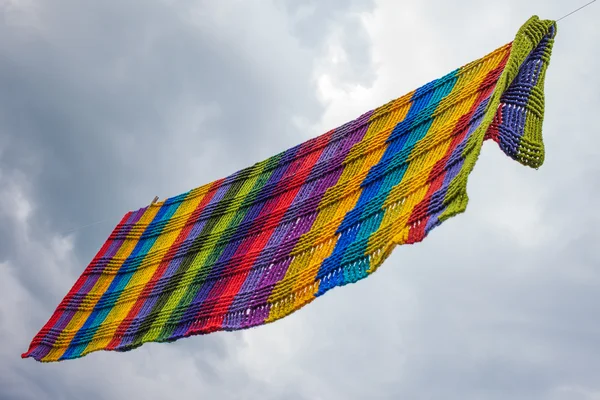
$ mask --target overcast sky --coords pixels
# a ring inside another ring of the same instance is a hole
[[[466,212],[433,231],[422,244],[398,247],[377,273],[362,282],[333,290],[304,309],[273,324],[241,332],[198,336],[167,344],[148,344],[128,353],[96,352],[77,360],[47,364],[19,358],[125,212],[147,205],[154,196],[170,197],[229,174],[337,126],[484,55],[510,41],[530,15],[557,19],[586,1],[374,0],[231,1],[157,0],[0,0],[0,399],[308,399],[551,399],[600,399],[600,210],[600,129],[596,120],[600,106],[600,32],[597,28],[600,3],[561,21],[546,82],[545,165],[536,172],[509,159],[492,143],[486,143],[468,185],[470,202]],[[100,219],[103,223],[75,231],[69,231]]]

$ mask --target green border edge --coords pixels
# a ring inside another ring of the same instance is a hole
[[[508,61],[498,81],[486,110],[483,120],[470,137],[464,150],[465,162],[457,176],[449,185],[447,197],[451,199],[446,209],[439,217],[439,223],[465,211],[468,203],[467,182],[481,151],[485,135],[497,111],[502,95],[517,75],[523,63],[531,51],[535,49],[552,26],[557,30],[556,21],[552,20],[540,20],[538,16],[534,15],[521,26],[514,39]],[[517,161],[537,169],[543,164],[545,155],[542,133],[542,126],[544,111],[544,93],[545,73],[548,66],[554,39],[553,37],[549,42],[536,86],[532,90],[537,102],[535,113],[528,112],[521,144]],[[535,149],[540,158],[534,162],[521,156],[524,144],[531,149]]]

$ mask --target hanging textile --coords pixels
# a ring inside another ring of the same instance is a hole
[[[126,214],[22,356],[46,362],[77,358],[98,350],[128,351],[148,342],[165,342],[221,330],[240,330],[272,322],[292,313],[333,288],[362,280],[377,270],[395,246],[418,242],[443,221],[467,209],[467,181],[486,138],[496,142],[507,156],[534,169],[543,164],[544,150],[541,133],[544,108],[543,84],[556,30],[555,22],[533,17],[520,28],[514,40],[489,54],[322,135],[233,174],[190,191]]]

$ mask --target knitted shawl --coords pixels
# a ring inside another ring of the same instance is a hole
[[[44,362],[74,359],[98,350],[128,351],[148,342],[168,342],[193,335],[244,329],[276,321],[299,309],[331,289],[361,280],[376,271],[396,245],[419,242],[437,225],[466,209],[467,200],[466,183],[486,138],[496,142],[507,156],[526,166],[537,168],[545,161],[541,131],[544,107],[544,80],[556,31],[556,22],[532,17],[520,28],[514,40],[487,55],[328,132],[214,182],[125,214],[23,355]]]

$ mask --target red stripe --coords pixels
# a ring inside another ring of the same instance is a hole
[[[121,323],[115,332],[113,338],[107,347],[107,350],[112,350],[119,346],[123,337],[148,298],[152,292],[156,284],[160,279],[168,267],[173,258],[177,253],[182,244],[188,236],[195,224],[193,223],[197,220],[204,209],[214,196],[224,179],[213,182],[209,191],[199,203],[196,208],[189,216],[184,227],[180,232],[177,238],[165,255],[150,280],[145,287],[126,317]]]
[[[499,143],[499,127],[502,123],[503,118],[502,117],[502,109],[500,106],[497,111],[491,124],[486,133],[485,140],[491,139],[496,142]]]
[[[304,184],[307,178],[324,150],[325,146],[314,152],[311,144],[299,150],[299,158],[305,159],[294,161],[283,177],[294,177],[287,183],[291,186],[297,185],[294,190],[287,191],[283,197],[269,200],[262,209],[259,216],[264,215],[269,215],[269,224],[253,225],[250,232],[262,229],[261,234],[250,236],[239,246],[232,258],[239,257],[249,253],[249,257],[243,258],[239,265],[230,265],[232,272],[228,271],[226,278],[217,282],[208,295],[204,304],[199,307],[201,311],[196,314],[195,321],[186,332],[186,336],[200,332],[207,333],[220,330],[222,326],[223,320],[232,303],[246,279],[254,263],[266,245],[285,213]],[[327,135],[323,135],[321,139],[328,140],[332,137],[333,131],[329,131]],[[216,308],[217,302],[224,299],[225,303]],[[303,157],[305,153],[311,153],[307,156]]]
[[[482,102],[491,95],[496,85],[489,84],[497,81],[503,70],[508,59],[508,53],[496,68],[488,73],[481,83],[479,88],[487,88],[480,92],[468,113],[460,117],[455,126],[453,134],[454,136],[446,153],[434,166],[431,171],[428,179],[431,183],[424,198],[413,210],[409,219],[408,223],[410,227],[407,242],[407,244],[417,243],[425,238],[425,229],[431,216],[428,211],[433,194],[437,192],[442,186],[447,172],[445,168],[450,157],[458,145],[463,141],[469,130],[469,122],[477,109]]]

